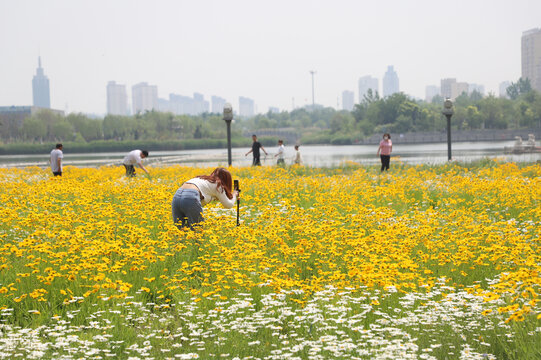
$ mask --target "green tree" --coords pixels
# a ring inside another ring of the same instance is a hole
[[[530,92],[532,89],[530,81],[528,78],[522,78],[522,77],[515,83],[511,83],[511,85],[506,89],[507,95],[508,95],[510,99],[515,100],[521,95]]]
[[[483,121],[482,116],[479,111],[477,107],[472,105],[473,106],[468,106],[466,109],[466,118],[468,121],[469,127],[472,129],[478,129],[482,127]]]
[[[103,133],[105,139],[124,140],[128,139],[129,134],[131,131],[131,122],[129,117],[125,116],[111,115],[107,115],[103,121]]]
[[[349,112],[343,111],[342,112],[338,112],[333,115],[330,121],[330,125],[331,133],[334,134],[339,132],[347,134],[351,134],[353,129],[353,125],[355,121],[352,115]]]
[[[36,119],[44,124],[46,131],[45,140],[54,141],[58,139],[57,133],[55,131],[54,127],[56,123],[61,121],[65,121],[63,116],[48,109],[41,109],[34,115],[33,115]],[[63,127],[65,128],[66,126],[60,126],[58,130],[63,131]]]
[[[86,141],[91,141],[103,139],[103,132],[102,128],[103,124],[103,120],[99,119],[91,119],[83,114],[79,113],[72,113],[66,116],[66,120],[72,125],[75,132],[79,134]]]
[[[497,98],[491,95],[481,100],[480,100],[478,104],[480,113],[482,114],[483,124],[484,124],[483,128],[498,129],[503,129],[507,128],[507,123],[503,114],[502,107],[502,102]]]
[[[46,137],[47,133],[45,124],[40,120],[34,117],[29,117],[25,119],[24,118],[22,130],[23,136],[25,140],[36,141],[40,142]]]
[[[380,97],[378,91],[373,91],[372,89],[368,89],[366,94],[363,95],[363,99],[362,102],[367,104],[371,104],[380,100]]]
[[[483,96],[479,91],[475,90],[469,95],[469,96],[471,100],[475,102],[480,100],[484,97]]]
[[[53,139],[56,141],[70,141],[74,139],[75,135],[73,127],[69,122],[64,119],[55,122],[53,125],[51,130],[53,135]]]
[[[440,95],[435,95],[431,100],[431,104],[438,105],[442,105],[445,99]]]

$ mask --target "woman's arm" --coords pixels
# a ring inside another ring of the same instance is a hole
[[[222,204],[225,208],[231,208],[235,205],[236,199],[236,191],[233,192],[233,198],[231,199],[228,198],[225,191],[223,189],[219,189],[216,187],[215,193],[216,197]]]

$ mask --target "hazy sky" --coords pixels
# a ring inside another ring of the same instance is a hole
[[[426,85],[439,84],[441,78],[454,77],[458,80],[485,85],[486,90],[498,94],[499,83],[505,80],[516,81],[521,75],[521,36],[523,31],[541,26],[541,0],[456,0],[452,1],[422,0],[333,1],[301,0],[142,1],[130,0],[0,0],[0,105],[32,105],[31,81],[36,69],[38,54],[50,82],[51,106],[56,109],[101,114],[106,113],[106,85],[111,79],[126,85],[131,98],[131,85],[144,81],[157,86],[159,97],[167,99],[170,92],[190,96],[195,92],[203,93],[209,101],[212,94],[225,98],[238,110],[238,96],[254,98],[258,112],[267,112],[269,105],[291,111],[293,100],[297,107],[311,103],[311,70],[315,70],[315,103],[336,107],[343,90],[353,90],[358,101],[357,81],[360,76],[371,75],[381,80],[389,64],[394,66],[400,80],[400,90],[423,99]]]

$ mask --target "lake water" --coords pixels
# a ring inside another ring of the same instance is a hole
[[[370,145],[332,146],[325,146],[301,146],[300,148],[304,164],[309,166],[322,167],[338,166],[348,161],[367,165],[379,163],[379,157],[376,157],[377,146]],[[513,147],[514,141],[505,141],[501,142],[464,142],[452,144],[452,154],[454,161],[469,162],[484,158],[497,158],[504,161],[521,162],[530,162],[541,161],[541,153],[535,153],[516,155],[510,155],[504,154],[504,147]],[[186,166],[201,167],[221,166],[227,165],[227,149],[186,150],[180,151],[154,151],[150,150],[150,157],[145,159],[145,163],[153,166],[178,164]],[[437,164],[447,162],[447,143],[437,143],[433,144],[394,144],[391,163],[399,161],[410,164]],[[105,165],[120,165],[125,153],[98,153],[74,154],[69,152],[69,148],[64,148],[64,165],[83,167],[97,167]],[[0,167],[24,167],[29,166],[48,167],[49,154],[41,155],[14,155],[0,156]],[[234,166],[251,166],[252,155],[243,156],[250,148],[233,148],[232,153]],[[263,152],[261,158],[263,166],[276,165],[276,159],[273,155],[277,152],[277,147],[265,147],[269,155],[265,157]],[[286,146],[286,164],[291,164],[294,154],[293,146]]]

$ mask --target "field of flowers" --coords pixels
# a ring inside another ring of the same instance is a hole
[[[291,167],[230,168],[242,187],[241,225],[236,227],[236,212],[214,204],[205,208],[205,225],[196,232],[178,230],[172,225],[170,203],[175,190],[187,179],[213,170],[181,167],[150,167],[151,177],[125,178],[120,167],[84,168],[66,167],[63,178],[52,178],[47,170],[36,168],[0,170],[0,358],[31,359],[193,359],[541,359],[541,351],[541,164],[500,163],[487,160],[477,164],[429,166],[396,165],[382,176],[376,168],[350,164],[334,169]]]

